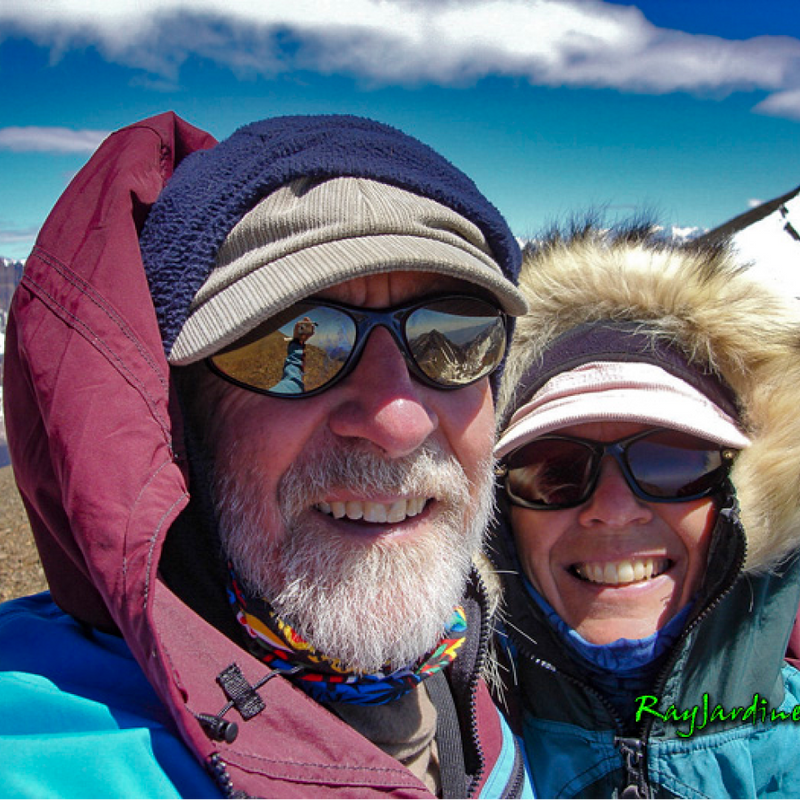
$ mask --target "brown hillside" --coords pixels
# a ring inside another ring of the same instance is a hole
[[[15,483],[11,467],[2,467],[0,471],[0,602],[16,597],[39,592],[47,588],[43,570],[40,563],[26,514]]]

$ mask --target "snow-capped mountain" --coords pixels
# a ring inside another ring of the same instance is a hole
[[[0,257],[0,468],[9,464],[6,442],[2,403],[2,380],[5,333],[6,323],[12,295],[22,276],[23,263]]]
[[[750,266],[765,283],[773,287],[782,295],[800,299],[800,186],[786,194],[764,203],[710,231],[700,239],[708,241],[719,241],[729,237],[742,264]]]
[[[0,357],[3,352],[5,328],[12,295],[22,276],[23,264],[22,262],[0,257]]]

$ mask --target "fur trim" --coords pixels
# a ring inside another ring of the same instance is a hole
[[[800,306],[789,304],[756,280],[747,270],[738,266],[727,251],[667,245],[643,236],[617,236],[588,228],[565,238],[555,235],[525,257],[519,285],[531,305],[531,312],[519,321],[500,390],[498,419],[507,419],[519,403],[526,388],[518,385],[521,376],[557,336],[580,324],[604,319],[640,321],[644,329],[682,348],[690,362],[713,369],[732,388],[738,400],[742,425],[753,443],[738,458],[732,474],[748,539],[747,571],[756,572],[771,568],[800,546]]]

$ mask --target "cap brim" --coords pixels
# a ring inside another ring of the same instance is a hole
[[[638,365],[661,371],[666,378],[657,388],[650,386],[621,386],[605,388],[586,388],[582,391],[556,393],[549,399],[542,399],[538,394],[515,413],[506,429],[500,437],[495,448],[495,456],[500,459],[535,438],[569,427],[586,423],[607,422],[631,422],[678,430],[713,442],[721,446],[742,449],[750,444],[748,437],[740,430],[735,421],[700,392],[679,379],[651,365]]]
[[[515,317],[527,312],[528,306],[525,298],[488,258],[484,261],[461,249],[445,242],[416,236],[382,234],[328,241],[290,253],[260,266],[253,266],[252,261],[241,265],[241,277],[192,310],[169,354],[169,362],[174,365],[183,365],[202,359],[243,336],[263,321],[296,302],[331,286],[354,278],[395,271],[417,271],[444,275],[466,281],[487,291],[507,314]],[[248,259],[258,259],[258,249],[248,254]]]

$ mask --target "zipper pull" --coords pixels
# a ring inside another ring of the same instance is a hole
[[[618,796],[622,798],[650,798],[651,796],[644,774],[645,761],[644,744],[640,739],[617,737],[615,743],[619,748],[624,760],[626,784]]]

